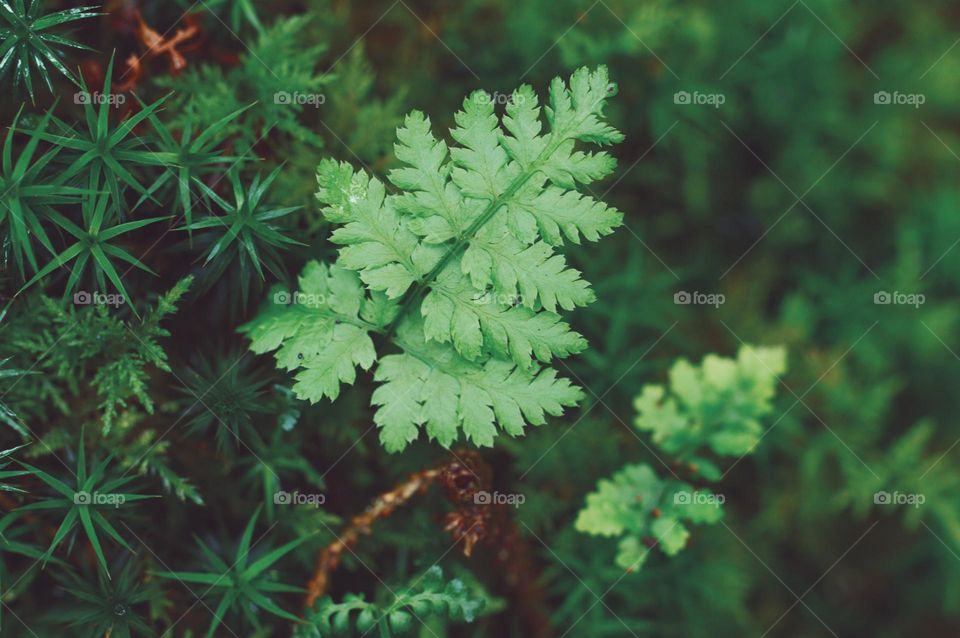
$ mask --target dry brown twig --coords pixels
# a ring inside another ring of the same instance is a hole
[[[307,585],[305,608],[309,609],[329,590],[332,572],[338,567],[345,551],[351,551],[362,537],[371,535],[374,522],[388,516],[419,494],[424,494],[432,484],[439,483],[445,498],[456,508],[444,515],[444,531],[449,532],[457,543],[462,541],[464,556],[470,557],[479,542],[494,548],[494,561],[500,569],[506,583],[515,594],[522,612],[522,620],[527,629],[527,635],[537,638],[546,638],[552,634],[548,618],[543,613],[543,598],[528,545],[514,523],[506,506],[475,498],[478,492],[490,492],[492,483],[492,472],[489,465],[475,451],[458,451],[452,458],[434,467],[412,474],[404,481],[389,491],[377,496],[363,512],[353,518],[334,542],[320,550],[313,576]]]

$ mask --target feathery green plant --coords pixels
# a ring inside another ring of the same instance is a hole
[[[8,26],[0,28],[0,77],[13,70],[14,86],[25,85],[32,101],[35,101],[31,68],[34,67],[50,92],[53,92],[49,67],[53,68],[76,84],[77,79],[64,62],[63,53],[59,46],[91,51],[90,47],[48,31],[52,28],[71,22],[100,15],[94,6],[73,8],[40,16],[41,0],[0,0],[0,17]]]
[[[404,449],[424,426],[428,436],[449,448],[462,432],[473,444],[491,446],[499,426],[510,435],[521,435],[526,423],[538,425],[580,400],[581,392],[548,366],[551,361],[583,350],[587,343],[556,314],[594,301],[587,283],[554,250],[566,241],[596,240],[619,226],[622,214],[575,189],[610,174],[616,161],[607,153],[576,150],[577,141],[603,145],[621,141],[622,135],[603,121],[603,105],[616,92],[603,67],[575,71],[568,84],[555,78],[545,112],[549,130],[542,133],[541,112],[535,92],[527,85],[514,93],[501,122],[490,96],[480,90],[465,99],[450,136],[458,143],[451,148],[433,136],[428,118],[414,111],[398,131],[397,157],[406,165],[391,172],[388,178],[401,192],[388,195],[382,182],[345,164],[325,159],[318,170],[319,197],[327,220],[340,226],[330,238],[341,247],[336,265],[308,265],[299,283],[310,304],[274,304],[240,330],[250,334],[254,352],[276,350],[280,367],[301,368],[294,388],[303,399],[336,398],[341,382],[353,383],[356,365],[368,370],[378,359],[370,334],[379,334],[404,351],[381,357],[374,378],[383,384],[372,394],[382,443],[391,453]]]
[[[392,600],[384,604],[366,601],[362,595],[348,594],[341,603],[336,603],[328,596],[319,600],[306,616],[307,624],[298,626],[295,634],[296,638],[321,638],[325,636],[348,635],[355,625],[356,631],[365,635],[377,628],[381,638],[407,633],[413,628],[415,618],[421,622],[432,616],[439,616],[471,623],[483,610],[487,600],[474,596],[460,579],[445,581],[441,567],[434,565],[405,588],[391,595]]]
[[[576,529],[590,534],[620,538],[615,564],[631,572],[641,567],[653,547],[659,547],[665,554],[673,556],[683,549],[690,535],[685,523],[715,523],[723,517],[722,500],[706,490],[696,491],[691,485],[678,481],[661,479],[648,464],[627,465],[609,479],[599,480],[597,491],[587,496],[585,508],[581,510],[575,524]]]
[[[274,130],[291,139],[318,147],[323,145],[323,138],[299,120],[301,115],[315,109],[323,88],[334,76],[316,72],[318,63],[327,47],[305,37],[311,16],[295,16],[278,19],[256,39],[240,57],[239,64],[226,71],[217,65],[200,65],[190,68],[180,76],[158,79],[158,84],[174,91],[173,103],[178,106],[171,125],[182,127],[187,118],[195,117],[198,128],[207,128],[232,113],[249,106],[245,112],[226,127],[225,133],[239,135],[244,148],[254,146]],[[312,104],[305,104],[295,99],[298,94],[315,98]],[[188,102],[195,107],[195,116],[184,108]]]
[[[639,430],[651,433],[653,443],[675,459],[696,464],[700,473],[714,481],[720,473],[704,455],[710,452],[720,456],[742,456],[753,451],[763,433],[760,419],[770,413],[779,377],[787,369],[784,348],[754,348],[740,347],[736,360],[708,354],[697,368],[684,359],[676,361],[669,371],[670,393],[662,385],[645,385],[634,402],[638,413],[635,424]]]
[[[22,384],[30,387],[16,388],[18,396],[25,394],[63,407],[73,398],[91,397],[88,387],[77,383],[81,378],[94,389],[98,403],[74,404],[72,410],[61,407],[61,412],[75,417],[88,414],[101,423],[103,434],[109,433],[119,414],[139,403],[148,415],[154,413],[154,402],[147,386],[152,367],[170,373],[167,351],[160,341],[171,335],[160,322],[171,315],[194,279],[187,276],[158,298],[152,310],[148,308],[140,322],[123,316],[118,306],[113,312],[101,303],[94,304],[92,294],[84,290],[76,294],[71,305],[40,295],[25,299],[22,313],[15,314],[4,340],[27,360],[36,361],[36,384],[25,379]],[[30,415],[46,418],[44,413]]]

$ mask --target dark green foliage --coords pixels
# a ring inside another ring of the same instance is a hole
[[[75,469],[67,468],[72,475],[64,481],[27,463],[21,462],[31,475],[54,492],[54,496],[22,506],[7,516],[17,517],[35,511],[66,512],[60,515],[60,521],[50,544],[43,555],[43,561],[48,560],[62,543],[69,539],[69,546],[74,546],[74,537],[81,528],[96,555],[99,566],[104,572],[108,572],[107,562],[102,548],[100,539],[105,535],[128,551],[132,550],[103,512],[107,512],[111,509],[118,510],[130,503],[154,497],[150,495],[121,492],[138,477],[118,473],[110,467],[111,456],[104,458],[88,467],[84,442],[81,434]]]
[[[198,245],[205,248],[204,286],[208,287],[223,277],[229,267],[233,279],[240,289],[242,304],[246,305],[254,277],[265,280],[265,270],[279,279],[284,271],[280,258],[280,250],[300,243],[283,234],[274,221],[293,213],[299,207],[273,207],[267,204],[266,194],[280,170],[276,169],[265,178],[257,174],[248,186],[242,183],[238,168],[234,166],[227,171],[227,179],[231,192],[227,201],[203,183],[198,182],[202,191],[221,214],[212,214],[183,227],[189,231],[203,231],[197,239]],[[260,289],[255,283],[254,289]]]
[[[270,379],[254,377],[250,369],[251,361],[238,354],[217,357],[214,363],[204,360],[199,361],[196,368],[187,369],[181,377],[186,385],[183,391],[191,405],[185,422],[194,434],[204,434],[213,426],[218,446],[230,443],[237,445],[242,437],[246,440],[252,433],[253,417],[269,411],[262,388]]]
[[[100,638],[105,635],[118,638],[131,638],[137,636],[154,636],[147,620],[147,608],[161,599],[162,593],[155,582],[144,581],[136,560],[131,558],[127,560],[112,578],[98,571],[95,578],[85,577],[69,572],[57,577],[71,601],[48,614],[47,620],[69,628],[85,638]]]
[[[304,477],[310,485],[321,488],[325,485],[323,475],[316,471],[307,459],[303,457],[298,445],[289,436],[284,427],[277,427],[268,441],[254,443],[250,455],[240,460],[240,464],[244,469],[241,482],[253,492],[259,486],[262,490],[267,520],[271,522],[275,521],[275,497],[281,490],[281,478]]]
[[[96,7],[78,7],[46,14],[41,13],[41,0],[1,0],[0,5],[0,17],[6,25],[0,29],[0,76],[13,75],[14,85],[24,84],[33,102],[34,99],[33,77],[34,69],[50,91],[54,91],[50,77],[51,67],[76,83],[76,77],[69,69],[66,62],[63,47],[90,50],[87,46],[58,34],[50,29],[75,21],[100,15],[95,11]]]
[[[195,121],[192,108],[187,106],[187,115],[179,134],[179,139],[154,112],[150,111],[150,121],[156,133],[158,149],[170,157],[174,168],[163,172],[140,201],[144,202],[152,193],[156,199],[175,202],[174,212],[181,214],[188,228],[192,225],[196,185],[202,183],[201,179],[219,169],[239,163],[243,158],[227,155],[218,147],[222,141],[224,129],[246,109],[239,109],[200,131],[195,131]]]
[[[221,557],[197,537],[197,541],[205,563],[204,571],[158,571],[153,574],[160,578],[175,580],[183,584],[187,583],[202,585],[204,592],[203,597],[209,596],[214,602],[213,620],[206,634],[207,638],[213,636],[223,620],[224,614],[240,615],[254,627],[261,627],[258,609],[292,621],[299,620],[296,616],[278,606],[272,599],[273,594],[281,593],[300,592],[301,588],[277,582],[273,576],[273,567],[281,558],[311,538],[303,537],[289,542],[275,549],[259,547],[263,537],[258,537],[256,544],[252,546],[254,526],[260,511],[258,507],[244,529],[233,555]],[[257,554],[250,554],[254,546],[258,549]]]
[[[70,151],[65,161],[68,165],[61,174],[63,180],[82,175],[80,182],[92,193],[106,186],[111,196],[113,209],[120,218],[125,214],[120,189],[125,186],[131,187],[140,193],[146,193],[146,187],[135,177],[136,167],[167,167],[177,159],[173,153],[147,150],[144,140],[134,132],[135,128],[159,109],[166,97],[144,106],[140,111],[115,126],[110,123],[110,110],[115,107],[117,95],[111,93],[113,62],[112,57],[106,69],[103,89],[100,93],[91,92],[82,79],[80,85],[81,91],[78,95],[83,106],[83,123],[78,130],[57,117],[53,119],[59,134],[39,132],[37,137]]]
[[[110,225],[108,209],[111,196],[107,191],[97,195],[91,191],[83,197],[81,206],[82,226],[78,226],[69,219],[54,211],[50,213],[51,220],[73,239],[73,243],[57,255],[22,286],[20,293],[54,272],[71,264],[63,296],[68,298],[83,280],[85,269],[89,264],[94,276],[90,278],[103,291],[107,290],[107,280],[124,299],[130,298],[121,279],[120,270],[126,268],[123,263],[154,274],[144,263],[115,244],[115,240],[130,232],[165,219],[164,217],[154,217]]]
[[[8,387],[9,391],[43,400],[58,406],[66,406],[74,398],[84,399],[87,387],[96,390],[98,417],[104,430],[110,431],[119,410],[130,407],[134,399],[150,414],[155,408],[148,388],[151,367],[170,372],[166,351],[160,342],[171,334],[159,323],[175,311],[178,302],[190,286],[192,278],[187,276],[157,300],[155,308],[147,312],[141,320],[126,320],[109,310],[110,306],[95,301],[92,293],[84,291],[75,295],[73,304],[65,305],[46,297],[35,297],[32,303],[7,322],[6,337],[12,348],[34,364],[36,374]],[[32,329],[38,322],[46,327],[42,332]],[[119,298],[115,307],[130,303]],[[83,390],[78,383],[79,379],[85,379]],[[50,377],[60,378],[62,382],[54,383]],[[82,406],[73,403],[75,412]],[[62,407],[61,412],[70,413]]]
[[[0,421],[7,426],[11,428],[21,435],[25,436],[26,432],[19,418],[12,410],[0,401]],[[17,379],[28,373],[26,371],[4,366],[9,361],[9,357],[0,360],[0,379]]]
[[[29,472],[22,470],[12,470],[6,469],[10,462],[9,458],[14,452],[26,446],[23,445],[0,451],[0,491],[24,492],[22,490],[5,482],[8,479],[24,475]]]
[[[327,46],[322,42],[306,41],[305,34],[311,21],[308,16],[278,19],[242,53],[239,65],[225,72],[220,66],[208,65],[191,69],[180,77],[160,81],[173,90],[174,102],[178,112],[173,121],[176,126],[183,127],[188,118],[196,118],[197,127],[204,129],[242,108],[249,107],[239,118],[226,128],[227,132],[239,135],[244,147],[250,147],[265,139],[274,127],[279,134],[320,146],[323,142],[319,134],[303,125],[300,117],[305,110],[316,108],[293,98],[295,94],[317,96],[332,77],[316,72],[317,64]],[[191,113],[186,107],[188,101],[194,109]],[[232,2],[236,6],[243,5],[243,0]]]
[[[29,134],[30,140],[14,161],[13,154],[13,144],[22,109],[16,116],[4,140],[0,186],[0,222],[10,242],[17,266],[25,274],[24,256],[34,272],[39,268],[32,243],[39,242],[50,254],[55,251],[41,221],[48,221],[53,211],[53,206],[77,202],[85,190],[63,183],[62,175],[53,180],[43,171],[64,147],[55,145],[34,160],[40,141],[40,134],[46,127],[52,116],[52,111],[47,113]]]
[[[240,33],[244,26],[249,25],[259,32],[263,32],[263,27],[258,16],[254,0],[209,0],[205,3],[207,9],[214,13],[222,24],[228,25],[233,32]],[[183,0],[176,0],[187,10],[195,9],[196,5]]]

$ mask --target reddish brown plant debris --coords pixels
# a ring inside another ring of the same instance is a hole
[[[187,67],[187,60],[183,53],[195,50],[199,43],[200,28],[198,18],[193,14],[189,14],[184,18],[185,26],[177,29],[171,37],[161,34],[146,24],[141,15],[137,13],[137,28],[136,35],[138,39],[146,48],[146,56],[156,58],[169,57],[170,73],[177,74]]]
[[[371,535],[374,521],[384,518],[419,494],[423,494],[435,482],[440,484],[445,498],[456,508],[444,516],[444,530],[451,533],[456,542],[462,542],[464,555],[470,557],[479,543],[492,549],[495,562],[506,584],[514,593],[527,634],[534,638],[547,638],[553,634],[549,620],[543,612],[543,595],[529,545],[513,521],[507,506],[476,498],[479,492],[490,492],[492,484],[492,470],[475,451],[459,451],[449,460],[435,467],[412,474],[402,483],[391,490],[376,497],[362,513],[354,517],[335,542],[321,549],[313,576],[307,585],[305,608],[309,608],[329,590],[331,574],[339,564],[344,552],[351,551],[362,536]]]

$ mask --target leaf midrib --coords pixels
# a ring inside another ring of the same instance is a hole
[[[569,136],[556,135],[531,164],[529,168],[516,178],[505,191],[490,202],[481,214],[469,226],[453,246],[446,252],[432,269],[420,280],[416,281],[401,301],[399,310],[395,318],[387,327],[385,333],[388,338],[393,338],[400,322],[414,304],[424,295],[426,290],[432,286],[439,275],[452,259],[460,254],[483,226],[492,219],[501,206],[505,205],[541,168],[546,161]]]

